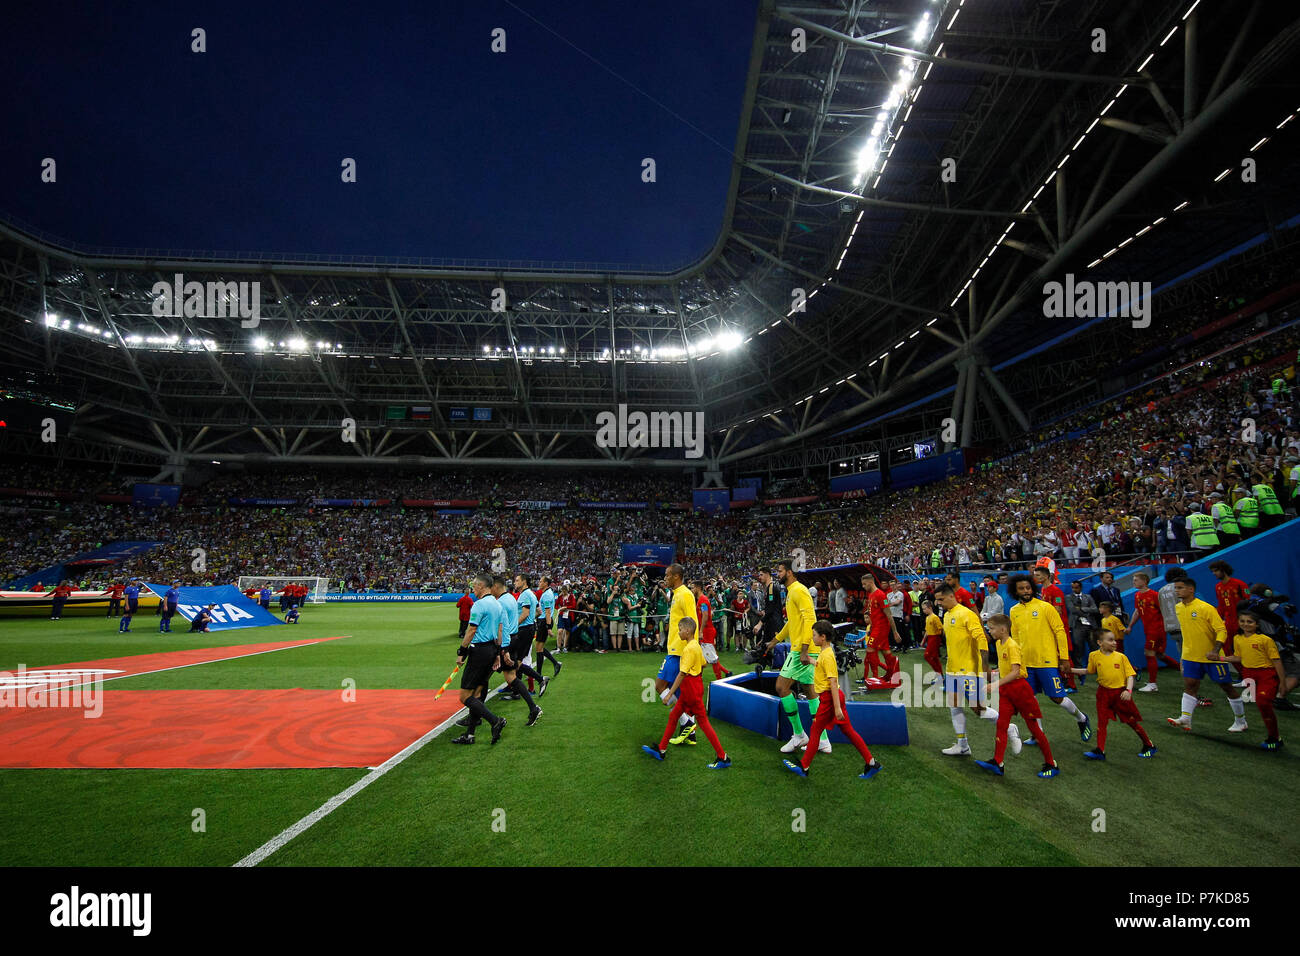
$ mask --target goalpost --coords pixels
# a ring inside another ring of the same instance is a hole
[[[254,587],[259,589],[265,585],[270,587],[276,600],[286,584],[294,583],[303,585],[308,588],[306,604],[325,604],[328,581],[326,577],[304,576],[239,576],[238,587],[242,592]]]

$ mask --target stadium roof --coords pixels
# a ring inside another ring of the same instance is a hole
[[[1024,419],[991,367],[1071,327],[1043,322],[1042,283],[1066,275],[1159,284],[1299,213],[1295,70],[1300,24],[1289,5],[1178,0],[902,0],[889,4],[764,1],[755,24],[724,228],[703,260],[671,273],[603,270],[588,264],[407,264],[346,258],[290,262],[254,257],[198,262],[155,254],[107,256],[57,246],[12,227],[0,227],[0,303],[12,327],[3,372],[10,381],[79,404],[75,434],[161,459],[364,460],[460,465],[526,458],[540,465],[735,466],[778,449],[802,449],[940,389],[956,390],[953,412],[969,423],[976,408]],[[705,458],[595,446],[595,415],[620,405],[664,411],[702,411],[711,441]],[[233,319],[153,316],[154,284],[180,272],[187,281],[260,281],[261,324],[249,330]],[[341,418],[355,418],[363,437],[349,448],[338,439]],[[396,406],[431,408],[429,421],[386,418]],[[453,419],[453,409],[492,407],[491,422]],[[1254,182],[1242,181],[1242,161],[1257,160]]]

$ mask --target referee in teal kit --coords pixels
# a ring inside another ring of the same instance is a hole
[[[471,610],[469,625],[458,649],[458,657],[463,663],[462,679],[459,693],[461,703],[469,709],[469,716],[466,732],[451,743],[466,745],[475,743],[474,731],[480,721],[486,721],[491,727],[493,745],[499,740],[506,721],[490,712],[479,695],[486,694],[488,681],[501,653],[499,639],[502,629],[501,610],[498,602],[490,591],[492,579],[487,573],[479,573],[473,581],[473,589],[476,599]]]

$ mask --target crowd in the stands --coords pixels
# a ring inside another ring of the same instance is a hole
[[[932,485],[831,502],[826,479],[797,476],[766,480],[761,496],[818,498],[764,517],[748,510],[718,519],[658,506],[690,498],[690,485],[684,476],[615,472],[574,474],[534,471],[247,473],[221,476],[185,493],[191,504],[150,510],[94,501],[92,491],[129,489],[135,479],[88,469],[54,469],[36,464],[0,467],[0,487],[86,492],[81,500],[29,509],[11,496],[0,531],[0,580],[14,580],[116,540],[158,540],[162,545],[119,566],[74,572],[76,581],[95,588],[127,576],[154,581],[229,582],[241,575],[313,575],[328,578],[332,588],[456,590],[501,548],[510,569],[572,577],[607,571],[619,561],[621,544],[647,542],[672,544],[695,576],[735,579],[802,548],[810,567],[869,561],[901,572],[984,565],[1021,566],[1042,557],[1087,564],[1102,550],[1109,561],[1158,553],[1182,560],[1195,552],[1188,516],[1213,513],[1217,531],[1228,534],[1223,518],[1254,508],[1273,520],[1268,491],[1286,517],[1295,513],[1300,475],[1300,427],[1295,380],[1300,331],[1288,327],[1256,342],[1254,326],[1237,330],[1238,348],[1224,351],[1216,336],[1204,361],[1158,368],[1149,384],[1026,436],[1024,450],[969,464],[968,473]],[[503,505],[517,500],[648,502],[636,510],[516,510]],[[477,499],[480,508],[441,514],[436,507],[402,507],[399,498]],[[384,507],[331,507],[307,503],[313,498],[396,499]],[[236,506],[229,499],[240,498],[299,498],[303,503],[285,507]],[[195,547],[204,551],[205,570],[193,570]]]

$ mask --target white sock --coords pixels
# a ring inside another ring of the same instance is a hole
[[[1067,712],[1071,714],[1077,722],[1082,723],[1087,720],[1086,715],[1082,713],[1070,698],[1066,697],[1061,697],[1058,704]]]
[[[950,712],[953,726],[959,740],[965,738],[966,730],[966,718],[965,711],[959,707],[951,707]]]
[[[999,716],[998,711],[993,708],[986,707],[979,716],[983,719],[989,719],[987,720],[997,721]]]
[[[1242,701],[1240,697],[1233,699],[1229,699],[1229,704],[1235,717],[1238,718],[1243,718],[1245,710],[1243,701]]]
[[[1181,698],[1182,716],[1186,718],[1190,721],[1192,715],[1195,711],[1198,700],[1196,696],[1184,693]]]
[[[683,713],[679,718],[679,727],[685,726],[691,722],[692,718],[687,715],[688,714]]]

